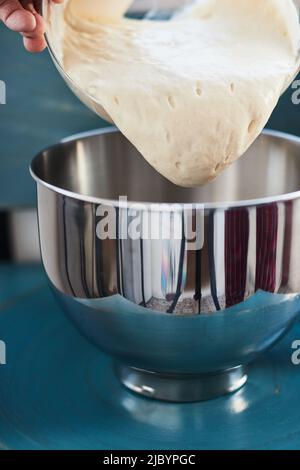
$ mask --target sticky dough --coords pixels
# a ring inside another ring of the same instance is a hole
[[[65,5],[63,21],[64,31],[60,38],[55,29],[60,22],[53,21],[49,33],[56,41],[57,53],[65,70],[78,90],[83,90],[82,99],[94,107],[96,112],[113,122],[157,171],[176,184],[188,187],[202,185],[211,180],[243,154],[263,129],[279,98],[299,69],[299,50],[300,38],[298,13],[293,0],[198,0],[190,7],[178,12],[170,21],[141,21],[124,18],[124,13],[132,2],[127,0],[68,0]]]

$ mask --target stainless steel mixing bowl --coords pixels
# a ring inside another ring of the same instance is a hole
[[[209,185],[196,189],[186,189],[175,186],[156,172],[117,130],[111,128],[75,136],[41,152],[32,162],[31,172],[37,183],[38,213],[41,252],[45,269],[58,302],[83,334],[101,349],[114,357],[119,378],[128,388],[146,396],[173,401],[189,401],[209,398],[239,389],[247,380],[246,365],[282,337],[297,318],[300,304],[300,139],[279,133],[265,132],[242,158]]]

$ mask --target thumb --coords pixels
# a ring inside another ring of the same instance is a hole
[[[17,0],[0,0],[0,18],[8,28],[14,31],[19,32],[30,32],[34,30],[36,26],[36,20],[34,15],[30,12],[24,9],[20,2]]]

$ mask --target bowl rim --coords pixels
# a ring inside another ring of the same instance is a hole
[[[300,198],[300,186],[298,191],[282,194],[275,196],[270,196],[261,198],[236,201],[197,203],[182,203],[178,202],[170,203],[162,201],[160,202],[121,200],[96,197],[81,194],[65,189],[59,187],[45,181],[36,174],[33,167],[35,163],[41,156],[45,152],[57,148],[63,144],[74,142],[80,139],[86,139],[93,136],[117,133],[121,133],[117,128],[113,126],[97,129],[74,134],[63,139],[53,145],[46,147],[35,156],[32,161],[29,170],[32,177],[38,184],[54,192],[70,198],[94,204],[121,208],[140,210],[151,210],[165,212],[182,212],[182,210],[190,210],[221,209],[225,210],[229,209],[256,206],[292,200]],[[300,157],[300,137],[278,131],[264,129],[258,138],[262,135],[299,144],[299,159]],[[122,196],[126,197],[126,195],[119,195]]]

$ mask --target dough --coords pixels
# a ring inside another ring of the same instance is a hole
[[[187,187],[202,185],[210,181],[244,153],[260,133],[267,122],[281,95],[299,69],[299,56],[300,34],[297,8],[292,0],[200,0],[179,12],[169,21],[132,20],[123,16],[132,1],[128,0],[70,0],[66,2],[64,14],[64,33],[56,46],[64,69],[76,85],[93,99],[95,111],[113,122],[155,169],[175,184]],[[48,34],[55,36],[56,24],[54,20]]]

